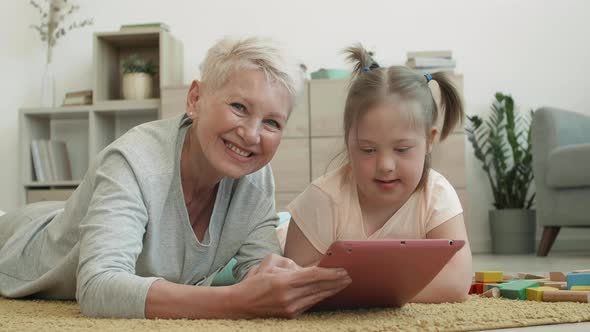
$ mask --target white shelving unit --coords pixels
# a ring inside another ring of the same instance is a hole
[[[21,177],[23,185],[23,191],[21,195],[23,202],[54,199],[67,197],[79,184],[85,173],[91,160],[103,149],[126,132],[131,128],[142,123],[159,119],[160,99],[151,99],[129,103],[121,102],[118,107],[99,105],[92,105],[80,107],[42,108],[26,108],[20,110],[20,145]],[[66,142],[73,180],[65,181],[39,182],[35,180],[30,147],[33,139],[48,139]],[[60,196],[54,195],[60,192]]]
[[[19,127],[20,137],[19,144],[22,188],[20,196],[22,204],[45,200],[65,200],[77,187],[87,171],[90,161],[103,149],[130,129],[140,124],[161,118],[160,87],[166,85],[181,85],[183,81],[183,66],[184,60],[182,43],[177,40],[167,31],[156,28],[149,28],[136,31],[122,31],[94,33],[94,76],[93,105],[46,108],[21,108],[19,116]],[[31,142],[36,139],[45,139],[65,142],[70,162],[73,181],[64,181],[40,182],[35,179],[31,153]],[[120,94],[122,78],[121,62],[134,52],[158,65],[158,73],[154,80],[154,98],[143,100],[123,100]]]

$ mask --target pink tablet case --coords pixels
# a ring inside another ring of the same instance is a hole
[[[337,294],[317,304],[312,310],[325,310],[346,309],[368,307],[400,307],[417,295],[441,270],[454,254],[464,246],[465,241],[461,240],[431,239],[423,240],[379,240],[357,241],[337,241],[332,244],[318,265],[322,267],[342,267],[346,269],[352,279],[352,283],[346,288]]]

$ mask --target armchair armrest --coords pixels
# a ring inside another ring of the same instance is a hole
[[[546,183],[551,187],[559,189],[581,187],[590,187],[590,143],[585,144],[576,144],[558,147],[552,150],[549,155],[547,168]]]
[[[533,168],[536,180],[536,183],[547,183],[546,175],[550,154],[555,148],[568,145],[590,143],[590,117],[586,115],[581,114],[549,107],[544,107],[537,110],[534,114],[532,121],[532,142]]]

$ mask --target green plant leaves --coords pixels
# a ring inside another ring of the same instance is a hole
[[[145,73],[153,76],[157,73],[157,68],[151,61],[147,61],[139,56],[140,55],[136,53],[132,53],[129,57],[122,61],[123,73]]]
[[[531,130],[530,126],[533,112],[531,111],[528,118],[515,111],[513,97],[496,92],[494,101],[491,106],[491,112],[486,122],[478,116],[467,116],[468,125],[465,129],[467,133],[468,140],[473,146],[475,157],[482,162],[482,167],[488,177],[494,198],[494,207],[498,209],[513,208],[520,208],[529,209],[533,203],[535,194],[533,193],[527,198],[533,179],[532,162]]]

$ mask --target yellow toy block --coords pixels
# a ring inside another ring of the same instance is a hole
[[[590,291],[590,285],[586,286],[582,285],[573,285],[570,290],[575,291]]]
[[[475,273],[475,280],[478,282],[502,282],[503,280],[503,272],[499,271],[481,271]]]
[[[526,296],[527,300],[538,301],[542,301],[543,299],[543,292],[546,291],[553,291],[558,290],[557,288],[545,286],[540,286],[542,287],[535,287],[527,288],[526,291]]]

